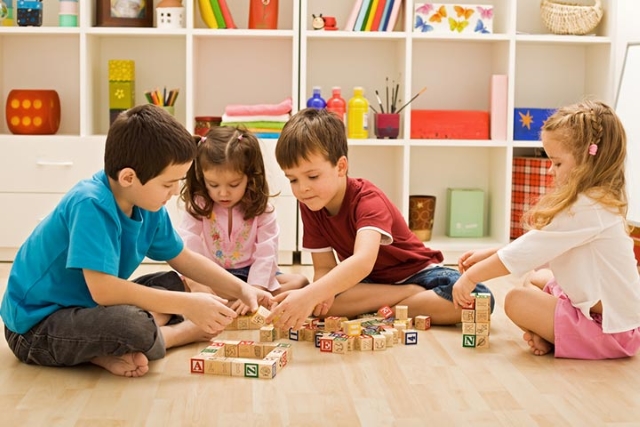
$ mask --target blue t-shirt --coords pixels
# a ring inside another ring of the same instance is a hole
[[[98,271],[127,280],[146,256],[154,260],[165,261],[176,257],[183,249],[182,240],[173,228],[169,217],[164,207],[155,213],[134,207],[132,217],[126,216],[118,206],[104,171],[99,171],[91,179],[81,181],[66,194],[58,205],[34,230],[18,251],[12,267],[0,309],[0,314],[4,323],[10,330],[21,334],[25,333],[47,316],[64,307],[93,307],[97,305],[92,298],[83,275],[82,269]]]

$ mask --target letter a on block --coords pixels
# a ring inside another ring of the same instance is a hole
[[[191,373],[204,373],[204,360],[200,359],[192,359],[191,362]]]

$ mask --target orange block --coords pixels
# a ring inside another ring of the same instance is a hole
[[[59,128],[61,115],[60,100],[58,94],[55,90],[38,90],[16,89],[10,91],[7,99],[5,111],[6,119],[9,130],[14,134],[55,134]]]

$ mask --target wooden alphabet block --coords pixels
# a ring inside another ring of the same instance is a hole
[[[249,358],[253,357],[254,352],[253,348],[254,342],[252,341],[240,341],[238,345],[238,357],[243,358]]]
[[[407,330],[402,330],[400,331],[402,343],[406,345],[417,345],[418,341],[418,334],[416,330],[412,329],[405,329]]]
[[[462,323],[462,331],[463,335],[475,335],[476,333],[476,323]]]
[[[240,330],[250,330],[251,318],[250,316],[239,316],[236,318],[237,322],[237,329]]]
[[[213,357],[205,362],[205,369],[207,369],[207,363],[210,371],[205,373],[223,376],[231,376],[231,359],[222,357]]]
[[[287,356],[287,360],[289,361],[293,360],[293,346],[289,343],[277,343],[275,350],[276,349],[285,352]]]
[[[339,331],[341,328],[341,324],[344,319],[340,317],[334,316],[329,316],[331,317],[326,317],[324,320],[324,325],[325,323],[324,330],[327,332],[332,332]]]
[[[426,315],[419,315],[415,317],[414,321],[415,325],[415,329],[422,330],[426,330],[430,329],[431,325],[431,320],[430,316]]]
[[[384,306],[379,309],[377,313],[380,316],[385,319],[387,319],[394,316],[393,311],[389,306]]]
[[[190,369],[191,373],[196,373],[203,374],[205,373],[204,364],[204,357],[200,355],[199,356],[193,357],[190,360],[190,364],[191,368]]]
[[[346,335],[353,336],[357,336],[361,334],[362,330],[361,322],[356,320],[352,321],[347,321],[343,322],[343,330]]]
[[[261,360],[257,362],[259,371],[258,377],[261,379],[270,379],[274,378],[277,372],[277,360]]]
[[[333,352],[333,347],[334,337],[327,335],[324,336],[319,339],[320,343],[320,351],[322,352],[326,352],[330,353]]]
[[[463,335],[463,347],[475,347],[476,345],[476,335]]]
[[[489,348],[489,336],[476,335],[476,343],[475,347],[478,348]]]
[[[348,341],[346,337],[336,337],[333,339],[333,343],[332,352],[334,353],[343,354],[347,353],[348,349]]]
[[[475,315],[475,321],[477,322],[484,323],[489,322],[490,318],[490,313],[487,309],[486,311],[482,310],[476,310]]]
[[[371,351],[373,348],[373,340],[370,336],[366,335],[362,335],[358,337],[357,336],[355,344],[356,350],[365,351]]]
[[[393,347],[394,343],[394,333],[390,330],[386,329],[388,330],[385,330],[381,331],[381,335],[386,338],[385,339],[386,343],[386,347]]]
[[[373,341],[373,345],[372,350],[375,351],[382,351],[386,349],[386,337],[380,334],[375,334],[377,335],[372,335],[371,337]]]
[[[476,335],[487,336],[490,334],[490,323],[488,322],[479,322],[475,324],[475,333]]]
[[[259,306],[257,311],[252,315],[250,319],[251,323],[252,323],[261,327],[265,325],[266,323],[266,319],[271,313],[268,309],[262,306]]]
[[[395,308],[395,319],[398,320],[407,320],[408,318],[408,306],[404,305],[397,305]]]
[[[461,321],[464,323],[474,323],[475,321],[475,310],[467,309],[463,309],[461,315]]]
[[[239,357],[238,348],[240,341],[225,341],[225,345],[224,347],[225,351],[225,355],[226,357],[235,358]]]
[[[289,329],[288,335],[290,340],[297,341],[299,341],[299,330]]]
[[[275,330],[276,330],[273,325],[268,325],[260,328],[260,341],[263,342],[271,342],[275,341]]]

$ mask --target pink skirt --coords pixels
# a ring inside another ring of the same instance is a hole
[[[556,281],[553,279],[544,286],[544,291],[558,298],[554,319],[555,351],[555,357],[562,358],[587,359],[609,359],[629,357],[635,355],[640,349],[640,328],[624,332],[607,334],[602,332],[602,315],[593,313],[591,319],[585,317],[581,311],[573,306],[568,298]]]

